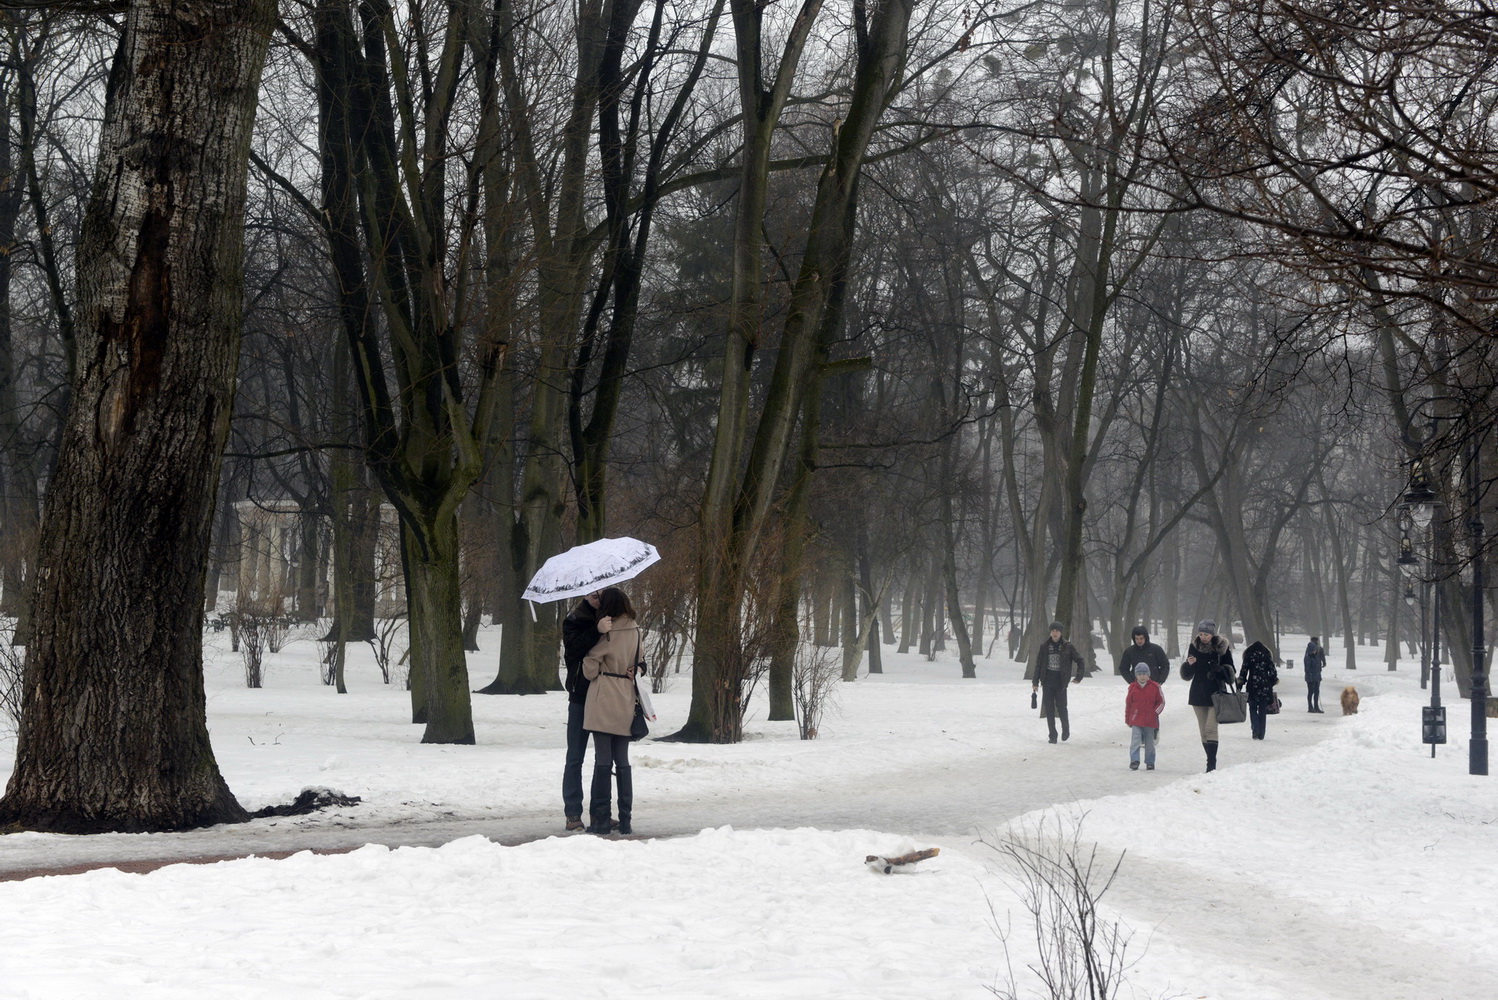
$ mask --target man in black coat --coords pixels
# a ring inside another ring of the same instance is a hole
[[[1308,713],[1324,714],[1319,703],[1319,691],[1325,659],[1325,654],[1316,637],[1311,636],[1303,660],[1307,687]]]
[[[598,615],[599,594],[595,592],[586,596],[565,618],[563,624],[563,658],[566,671],[565,688],[568,694],[568,713],[566,729],[567,748],[562,786],[566,831],[573,832],[585,829],[582,821],[583,789],[582,776],[588,736],[583,727],[584,710],[589,683],[581,669],[582,661],[598,642],[600,637]]]
[[[1119,662],[1118,672],[1129,684],[1135,681],[1135,667],[1142,662],[1148,667],[1152,678],[1155,682],[1163,684],[1169,678],[1170,668],[1168,657],[1162,647],[1150,641],[1147,629],[1141,624],[1132,629],[1130,646],[1125,650]]]
[[[1119,674],[1129,683],[1136,682],[1135,672],[1136,666],[1142,663],[1148,667],[1152,679],[1157,683],[1163,684],[1170,674],[1169,658],[1162,647],[1150,641],[1147,629],[1141,624],[1132,629],[1130,646],[1123,652],[1118,669]],[[1159,740],[1159,728],[1155,729],[1155,739]]]
[[[1061,726],[1060,740],[1069,740],[1069,718],[1067,704],[1067,682],[1080,683],[1084,676],[1085,660],[1072,643],[1063,638],[1064,627],[1061,622],[1051,622],[1049,639],[1041,644],[1035,660],[1027,674],[1027,679],[1032,679],[1032,692],[1043,688],[1040,709],[1048,724],[1049,742],[1057,743],[1056,718],[1059,714]]]

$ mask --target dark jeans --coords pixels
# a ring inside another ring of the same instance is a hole
[[[1308,710],[1315,710],[1320,708],[1319,691],[1321,681],[1319,679],[1312,681],[1308,679],[1307,684]]]
[[[1249,711],[1252,735],[1255,739],[1265,739],[1267,719],[1267,704],[1250,698],[1249,703]]]
[[[620,833],[629,834],[633,799],[632,770],[628,759],[629,736],[594,732],[594,768],[590,794],[589,813],[595,822],[607,821],[610,813],[611,778],[617,781],[617,799]],[[603,822],[604,828],[595,832],[607,833],[607,824]]]
[[[1069,735],[1069,727],[1067,678],[1064,675],[1059,685],[1048,678],[1042,685],[1041,712],[1047,721],[1049,735],[1054,739],[1057,733],[1056,726],[1056,719],[1059,715],[1063,734]]]
[[[624,767],[629,767],[628,749],[630,744],[630,736],[597,732],[592,733],[594,744],[594,769],[611,770],[615,764]]]
[[[580,817],[583,811],[583,787],[582,772],[589,734],[583,729],[584,703],[569,701],[566,730],[567,750],[562,785],[565,816]]]

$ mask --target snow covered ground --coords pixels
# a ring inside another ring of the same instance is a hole
[[[305,786],[328,786],[365,801],[328,813],[183,834],[79,837],[25,834],[0,837],[0,873],[89,862],[353,847],[352,853],[169,866],[141,876],[108,869],[0,883],[0,1000],[223,998],[963,998],[1040,995],[1035,927],[1005,841],[1054,846],[1073,837],[1107,869],[1123,858],[1101,914],[1131,934],[1121,998],[1189,997],[1216,1000],[1489,1000],[1498,995],[1498,796],[1491,779],[1467,776],[1467,703],[1450,702],[1450,743],[1432,756],[1419,741],[1418,666],[1386,672],[1379,649],[1364,649],[1358,672],[1326,671],[1324,716],[1305,714],[1300,670],[1281,671],[1285,713],[1271,719],[1267,741],[1250,741],[1246,725],[1224,728],[1220,771],[1208,776],[1181,680],[1170,679],[1157,772],[1128,771],[1123,680],[1102,674],[1072,688],[1073,739],[1050,746],[1015,663],[980,659],[978,680],[962,680],[954,660],[885,655],[887,673],[842,686],[817,742],[798,742],[793,725],[751,717],[745,742],[729,748],[637,743],[635,828],[649,840],[615,841],[559,833],[563,696],[475,698],[478,747],[422,747],[403,692],[382,686],[369,663],[356,662],[345,697],[317,683],[314,644],[302,641],[268,657],[265,689],[244,690],[240,662],[209,635],[209,716],[218,758],[231,788],[249,808],[287,801]],[[862,858],[934,845],[942,854],[906,876],[873,874]],[[663,734],[685,719],[690,683],[683,675],[656,702]],[[469,662],[475,688],[493,677],[497,635]],[[1362,714],[1340,718],[1335,695],[1349,681],[1363,693]],[[14,742],[0,738],[0,776],[9,772]]]

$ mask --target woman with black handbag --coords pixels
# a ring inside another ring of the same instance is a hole
[[[1206,772],[1216,770],[1219,739],[1217,710],[1213,696],[1223,691],[1232,691],[1235,675],[1230,642],[1218,635],[1215,621],[1205,620],[1198,624],[1197,634],[1191,642],[1181,668],[1181,678],[1191,681],[1188,702],[1196,715],[1207,762]]]
[[[1261,641],[1255,641],[1244,652],[1237,684],[1246,691],[1253,739],[1261,740],[1266,739],[1267,715],[1273,713],[1272,704],[1275,699],[1273,688],[1279,682],[1273,654]]]
[[[602,637],[582,661],[582,672],[589,682],[583,720],[584,729],[594,734],[594,767],[589,806],[590,820],[588,833],[607,834],[615,828],[611,813],[611,780],[617,779],[618,803],[618,833],[631,834],[633,787],[628,752],[637,701],[635,674],[641,651],[640,635],[629,599],[620,588],[609,587],[599,593],[597,628]]]

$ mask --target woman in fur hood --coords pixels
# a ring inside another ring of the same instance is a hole
[[[1190,644],[1180,670],[1182,679],[1191,681],[1188,702],[1196,715],[1207,762],[1206,771],[1216,770],[1218,744],[1218,723],[1212,694],[1231,689],[1236,678],[1230,642],[1218,634],[1215,621],[1205,620],[1198,624],[1197,633]]]

